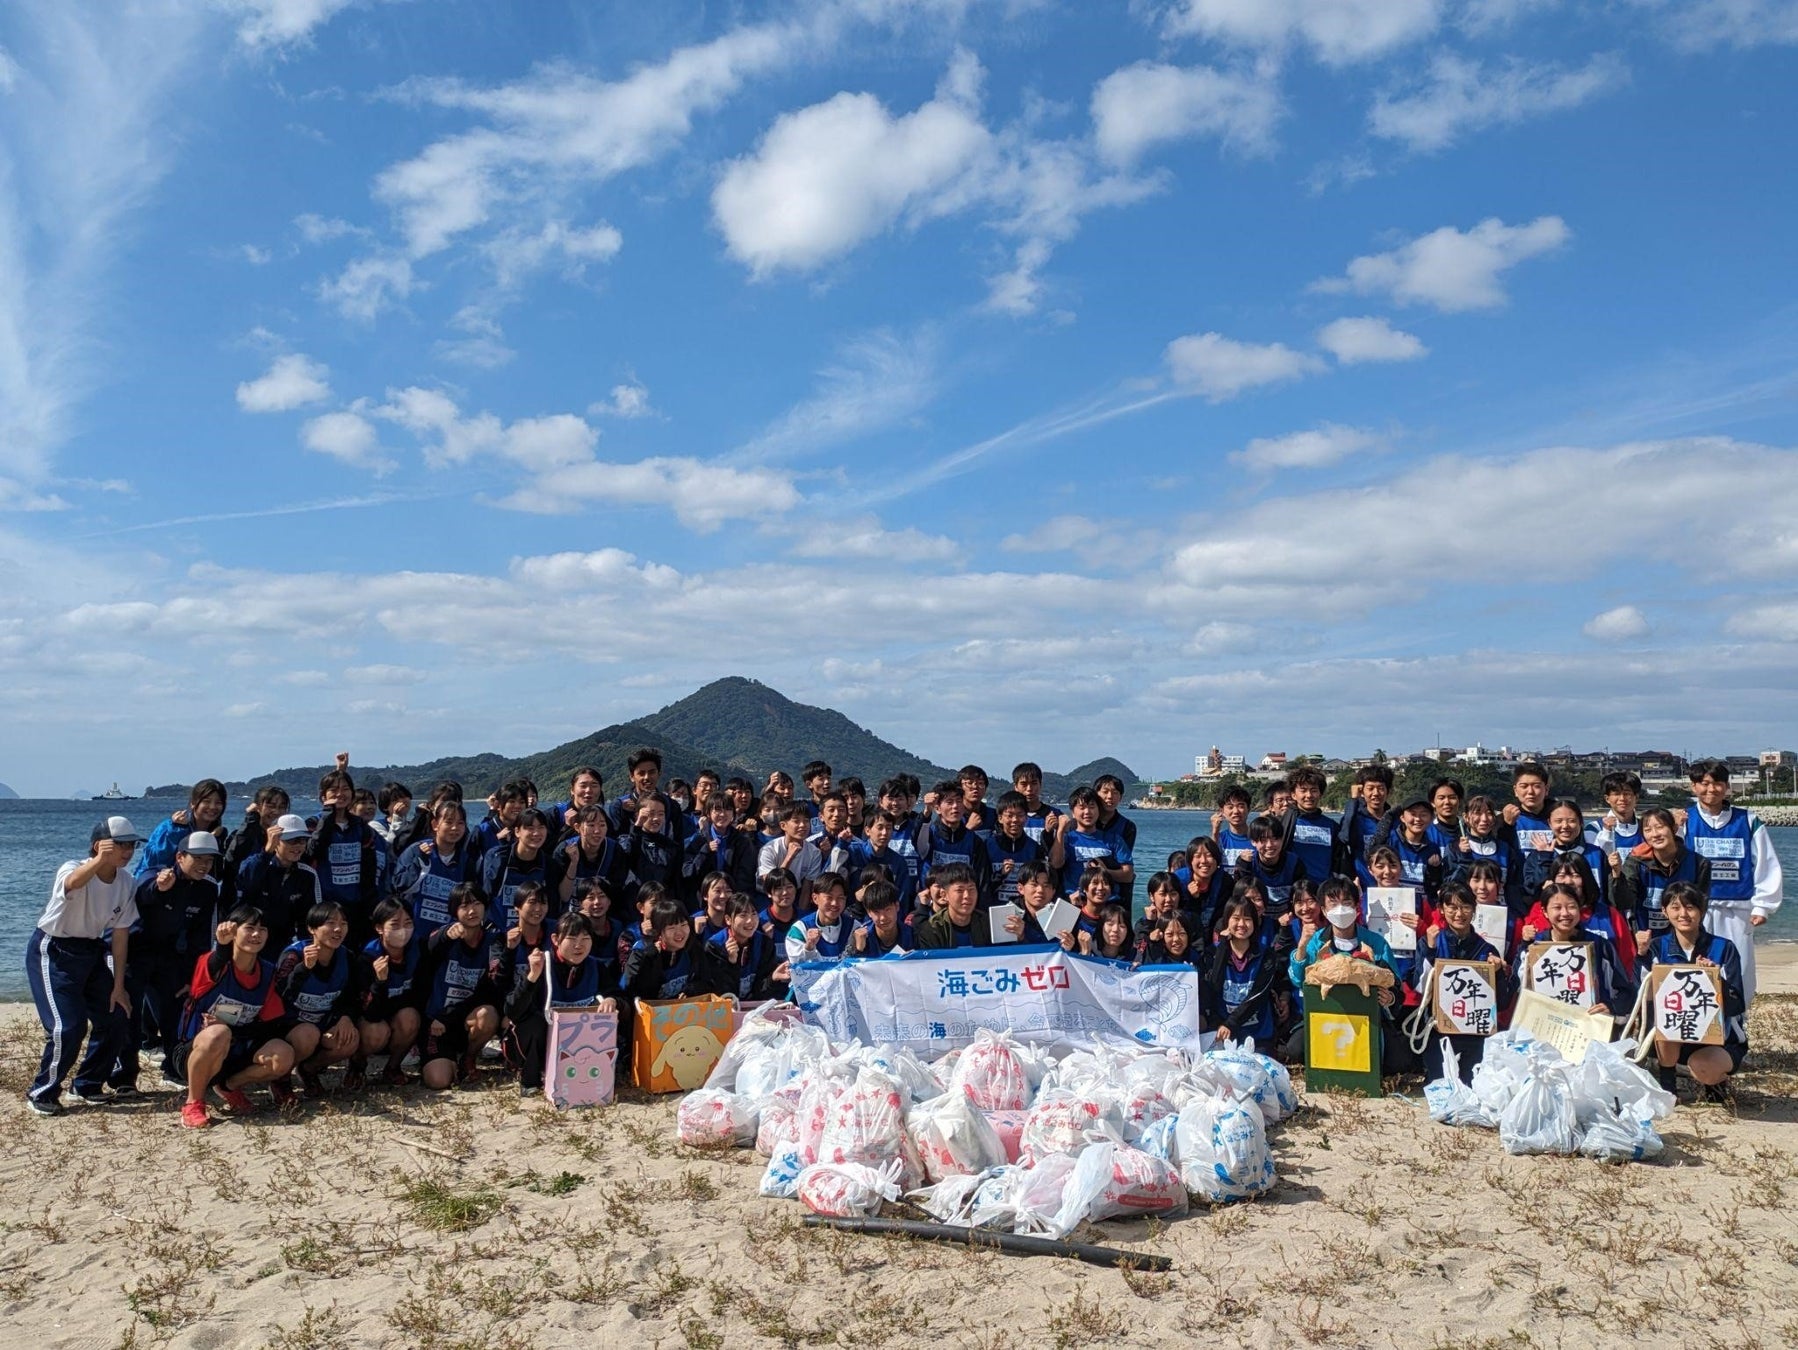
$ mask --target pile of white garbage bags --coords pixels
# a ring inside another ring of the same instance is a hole
[[[1664,1144],[1652,1126],[1672,1114],[1675,1098],[1629,1056],[1633,1042],[1592,1042],[1579,1064],[1567,1061],[1555,1047],[1514,1029],[1491,1035],[1469,1086],[1460,1082],[1452,1048],[1444,1043],[1445,1076],[1424,1087],[1431,1119],[1451,1125],[1497,1128],[1502,1146],[1511,1154],[1579,1153],[1606,1161],[1636,1161],[1661,1153]]]
[[[941,1221],[1064,1238],[1083,1222],[1130,1215],[1185,1213],[1191,1196],[1217,1204],[1268,1191],[1276,1178],[1265,1130],[1297,1107],[1287,1070],[1246,1043],[1197,1056],[1111,1039],[1079,1049],[1050,1052],[983,1030],[970,1045],[927,1063],[903,1047],[832,1046],[819,1030],[796,1020],[788,1008],[751,1012],[703,1087],[678,1106],[678,1137],[689,1146],[754,1147],[770,1160],[760,1186],[763,1195],[798,1198],[816,1213],[838,1217],[869,1215],[904,1194]]]

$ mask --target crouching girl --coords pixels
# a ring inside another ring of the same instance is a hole
[[[294,1051],[308,1097],[324,1096],[321,1073],[330,1066],[350,1059],[358,1050],[359,1038],[353,1015],[362,1006],[362,967],[343,946],[350,927],[344,909],[332,900],[315,904],[305,917],[309,939],[296,940],[282,955],[276,967],[276,987],[293,1020],[286,1037]],[[277,1083],[273,1089],[279,1101],[291,1092],[285,1083]],[[360,1075],[345,1083],[349,1087],[360,1087]]]
[[[212,1088],[233,1114],[247,1114],[254,1109],[244,1089],[255,1083],[285,1081],[295,1062],[294,1050],[279,1032],[286,1010],[275,988],[275,966],[260,956],[269,932],[261,910],[241,905],[215,930],[216,947],[196,961],[172,1059],[187,1083],[187,1100],[182,1110],[182,1125],[202,1129],[211,1124],[206,1107],[206,1093]]]

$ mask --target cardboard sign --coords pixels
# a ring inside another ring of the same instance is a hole
[[[697,998],[661,1001],[637,1000],[633,1040],[633,1078],[638,1087],[653,1093],[688,1091],[701,1087],[736,1029],[736,1000],[723,996],[711,995]]]
[[[1488,1036],[1497,1030],[1498,1010],[1498,962],[1486,960],[1441,959],[1435,962],[1434,1013],[1436,1029],[1446,1035]]]
[[[1385,939],[1393,951],[1415,951],[1417,947],[1417,932],[1400,921],[1400,915],[1416,917],[1418,913],[1417,891],[1411,887],[1368,887],[1367,904],[1368,927]]]
[[[1558,1000],[1524,989],[1519,993],[1512,1020],[1512,1029],[1526,1031],[1533,1038],[1555,1047],[1570,1063],[1582,1062],[1591,1041],[1610,1041],[1615,1029],[1615,1018],[1587,1013]]]
[[[617,1012],[599,1012],[596,1007],[550,1009],[547,1013],[548,1030],[544,1088],[546,1098],[556,1109],[604,1105],[614,1101],[618,1022]]]
[[[1579,1008],[1590,1008],[1597,1003],[1593,945],[1585,942],[1563,943],[1539,940],[1530,946],[1525,954],[1523,988],[1544,997]]]
[[[1472,926],[1475,932],[1489,943],[1501,955],[1507,955],[1510,917],[1508,908],[1502,904],[1477,904]]]
[[[1377,1098],[1382,1094],[1381,1010],[1376,998],[1350,984],[1332,985],[1326,994],[1319,986],[1306,989],[1305,1003],[1306,1084],[1309,1091],[1342,1090]]]
[[[1655,965],[1648,971],[1653,1034],[1657,1040],[1674,1044],[1722,1045],[1725,1039],[1722,1009],[1723,992],[1719,972],[1714,968],[1691,964]]]

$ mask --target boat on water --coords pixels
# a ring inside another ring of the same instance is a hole
[[[124,794],[116,780],[106,792],[94,796],[91,800],[98,801],[133,801],[138,799],[130,794]]]

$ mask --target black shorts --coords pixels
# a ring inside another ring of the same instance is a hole
[[[259,1050],[270,1041],[282,1037],[282,1028],[275,1023],[258,1022],[246,1031],[234,1034],[224,1060],[209,1084],[202,1085],[202,1090],[225,1080],[251,1066]],[[193,1041],[182,1041],[170,1052],[175,1068],[181,1080],[188,1080],[187,1067]]]
[[[1710,1046],[1695,1044],[1681,1044],[1677,1064],[1686,1065],[1695,1052],[1706,1049],[1723,1049],[1730,1055],[1731,1063],[1730,1074],[1738,1072],[1745,1057],[1747,1047],[1745,1043],[1727,1042],[1720,1046]]]
[[[468,1053],[470,1040],[467,1024],[468,1013],[448,1021],[438,1018],[446,1028],[441,1035],[430,1035],[428,1021],[421,1051],[421,1064],[434,1059],[447,1059],[458,1062]]]

